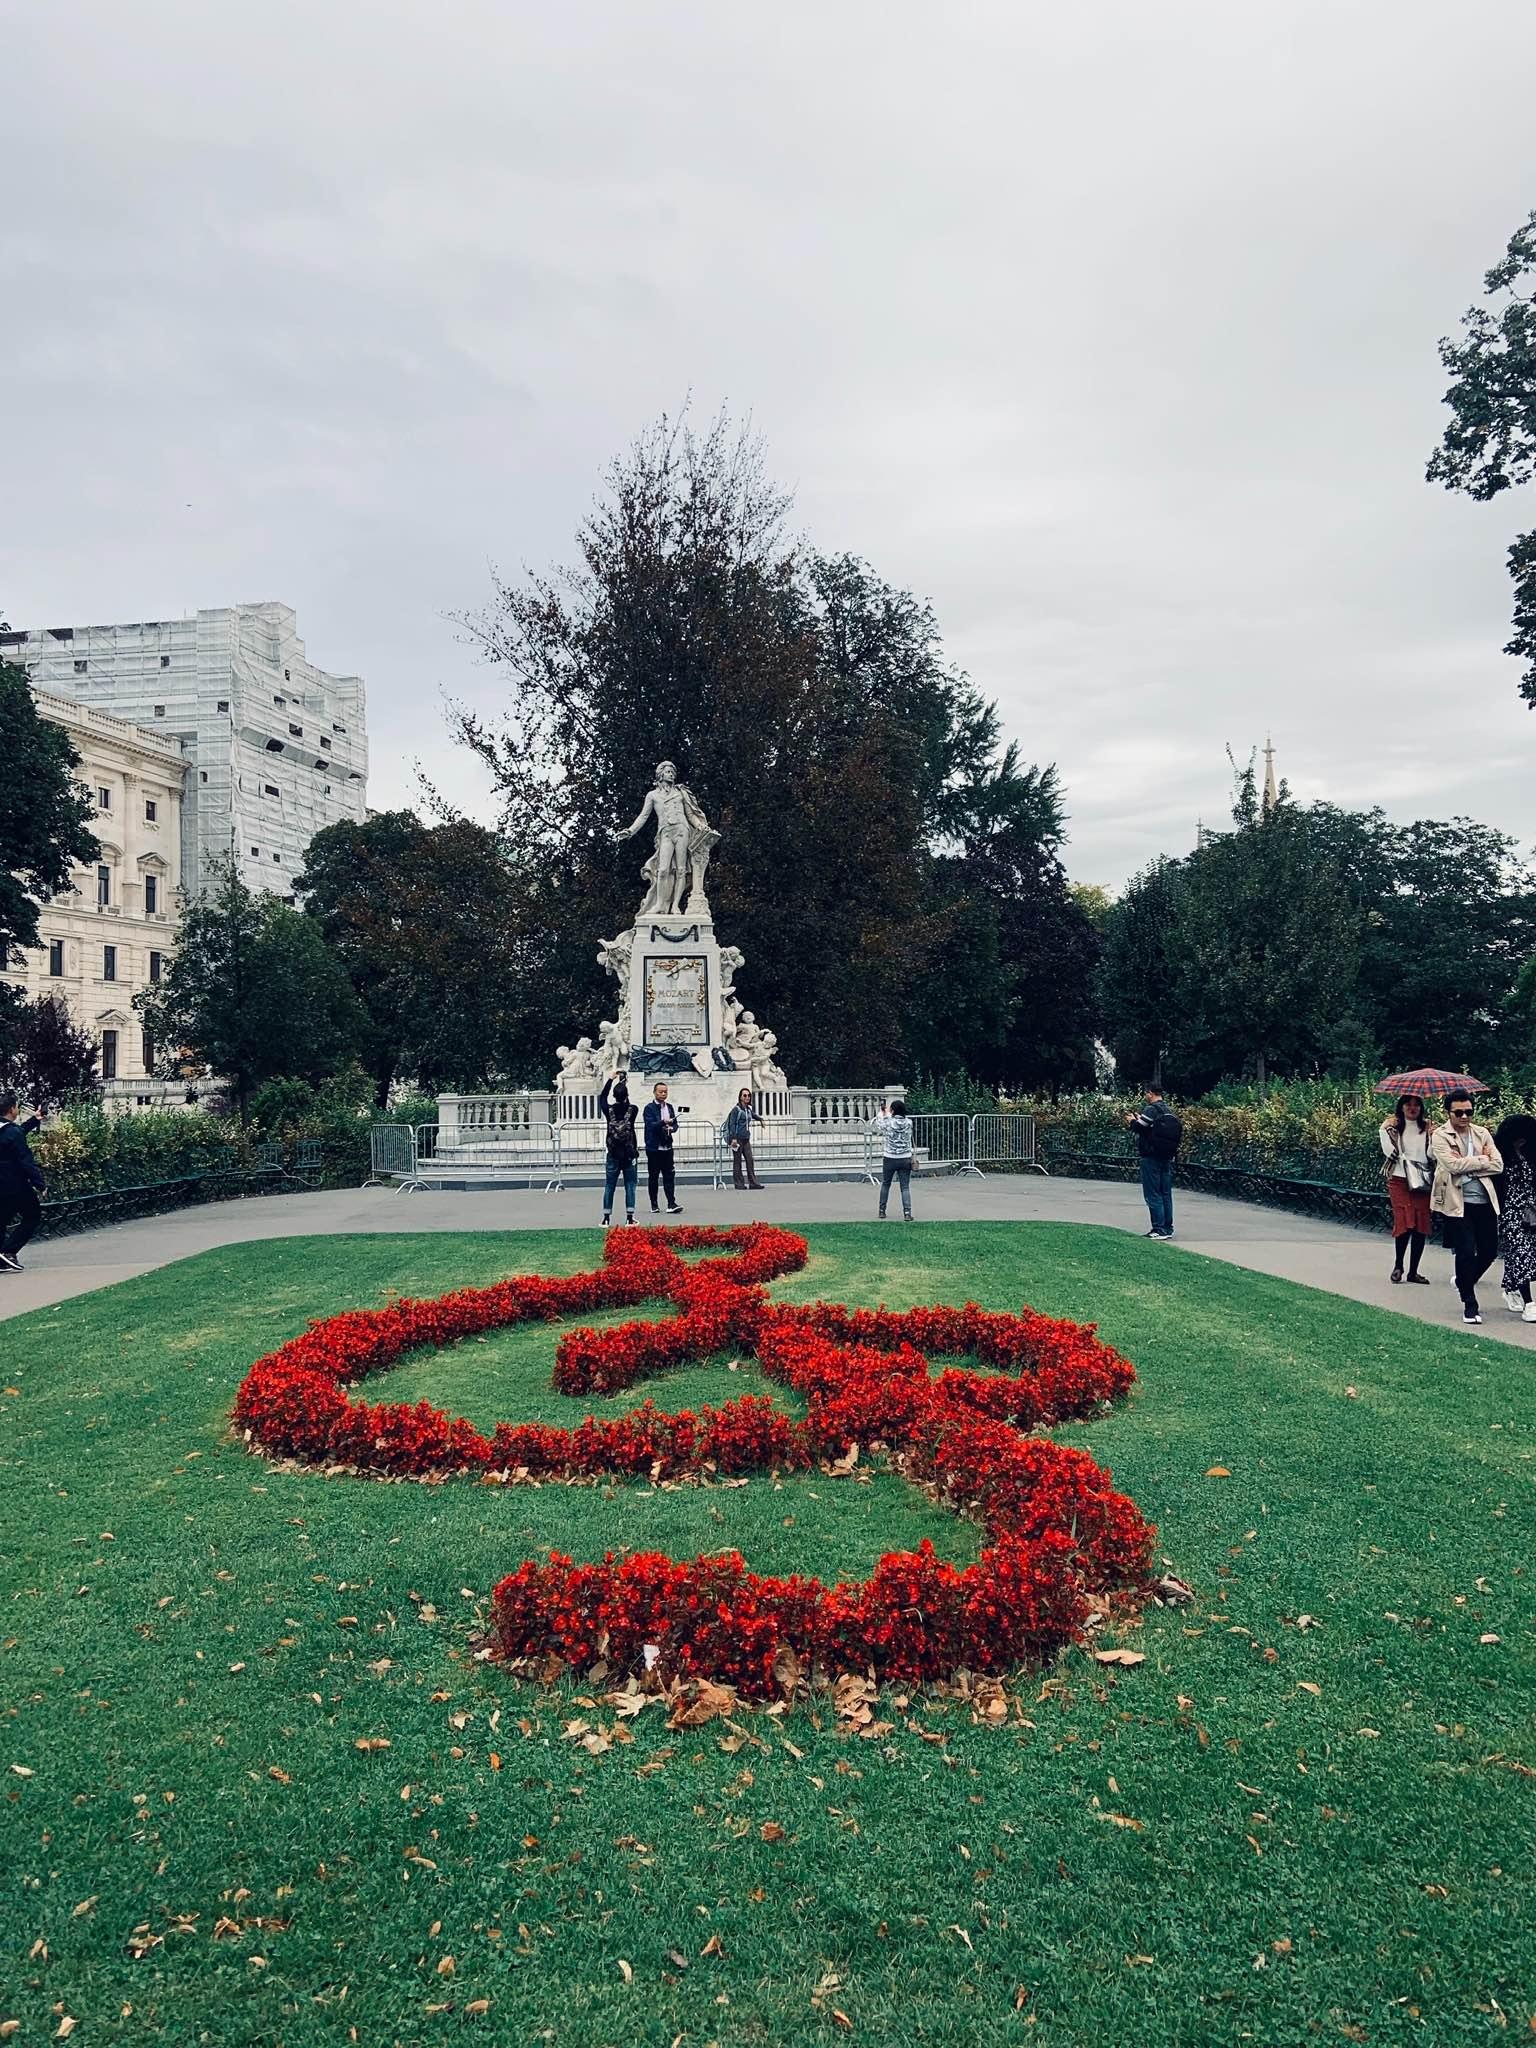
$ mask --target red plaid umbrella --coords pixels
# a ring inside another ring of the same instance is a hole
[[[1415,1095],[1422,1097],[1443,1097],[1455,1091],[1463,1091],[1475,1094],[1488,1091],[1488,1085],[1469,1075],[1431,1067],[1426,1067],[1387,1076],[1376,1085],[1375,1092],[1396,1097]]]

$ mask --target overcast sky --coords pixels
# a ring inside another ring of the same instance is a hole
[[[1421,481],[1443,414],[1436,349],[1536,199],[1531,0],[1275,0],[1101,0],[1079,8],[1028,0],[778,0],[773,7],[565,0],[273,0],[238,10],[198,0],[61,0],[10,14],[0,130],[0,407],[6,480],[0,607],[16,625],[113,622],[267,597],[293,604],[312,659],[368,680],[374,805],[412,801],[415,759],[482,816],[485,786],[443,733],[444,690],[494,709],[500,691],[445,616],[485,602],[489,570],[561,560],[609,458],[661,409],[750,411],[805,534],[933,600],[947,641],[1032,759],[1058,761],[1070,796],[1073,875],[1109,884],[1226,810],[1228,740],[1243,754],[1270,729],[1296,792],[1413,815],[1467,812],[1529,836],[1536,718],[1517,702],[1504,552],[1530,502],[1475,506]]]

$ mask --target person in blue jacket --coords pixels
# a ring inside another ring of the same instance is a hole
[[[0,1271],[22,1271],[18,1254],[32,1238],[40,1222],[39,1196],[45,1186],[44,1175],[31,1153],[28,1139],[42,1121],[34,1115],[19,1123],[19,1100],[12,1090],[0,1095]]]
[[[653,1087],[653,1098],[644,1108],[644,1141],[647,1158],[649,1203],[652,1212],[658,1211],[658,1182],[665,1193],[668,1213],[682,1213],[676,1200],[673,1143],[677,1125],[677,1113],[668,1100],[668,1084],[658,1080]]]

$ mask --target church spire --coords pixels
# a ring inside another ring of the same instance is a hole
[[[1279,799],[1274,766],[1274,749],[1271,735],[1267,734],[1264,751],[1265,769],[1262,808],[1263,815],[1267,817],[1277,808]]]

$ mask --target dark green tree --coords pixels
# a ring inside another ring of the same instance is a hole
[[[206,892],[185,904],[177,950],[161,983],[133,999],[157,1048],[161,1073],[178,1074],[187,1060],[198,1063],[229,1083],[243,1122],[253,1089],[281,1075],[318,1084],[356,1054],[368,1025],[342,965],[326,945],[318,925],[274,896],[251,892],[227,858],[215,866]]]
[[[25,670],[0,656],[0,804],[0,964],[38,943],[40,905],[71,886],[72,867],[94,861],[100,850],[91,828],[94,811],[88,795],[75,778],[80,762],[65,729],[39,716]]]
[[[1233,831],[1210,835],[1183,864],[1181,909],[1177,927],[1175,1013],[1168,1065],[1177,1083],[1193,1093],[1226,1076],[1252,1075],[1263,1086],[1272,1073],[1305,1074],[1328,1066],[1340,1019],[1351,1015],[1357,977],[1363,915],[1342,865],[1323,856],[1302,814],[1285,796],[1272,808],[1260,808],[1251,763],[1238,777]]]
[[[1474,306],[1463,315],[1461,340],[1442,339],[1438,353],[1453,381],[1444,398],[1453,415],[1428,465],[1427,478],[1484,502],[1509,489],[1529,485],[1536,474],[1536,215],[1532,212],[1511,238],[1502,261],[1485,274],[1484,291],[1492,306]],[[1536,709],[1536,531],[1517,536],[1507,555],[1515,593],[1514,632],[1504,651],[1526,661],[1519,694]]]
[[[1159,856],[1131,878],[1119,899],[1111,906],[1105,922],[1099,976],[1099,1011],[1104,1033],[1121,1079],[1129,1084],[1164,1081],[1164,1065],[1176,1034],[1180,1000],[1180,923],[1183,906],[1183,873],[1180,862]]]
[[[363,1051],[381,1109],[397,1076],[410,1076],[427,1089],[483,1087],[527,1064],[526,1051],[518,1042],[519,993],[527,982],[528,892],[493,833],[464,818],[429,826],[409,810],[326,827],[312,839],[295,885],[304,907],[345,969],[369,1024]],[[550,1044],[538,1046],[538,1072],[549,1066]]]
[[[607,495],[578,531],[576,566],[561,574],[498,585],[492,610],[471,627],[508,682],[510,714],[500,728],[461,712],[457,732],[490,769],[500,797],[504,838],[528,899],[525,1033],[545,1051],[580,1018],[596,1019],[612,1001],[612,982],[594,963],[594,941],[631,923],[640,892],[638,849],[610,838],[637,813],[659,756],[674,758],[725,837],[709,886],[717,922],[746,953],[742,998],[774,1024],[786,1062],[806,1080],[849,1081],[923,1062],[907,1020],[945,925],[930,892],[930,849],[961,834],[969,793],[994,763],[997,715],[945,660],[932,611],[849,556],[818,557],[785,538],[786,499],[765,476],[759,448],[720,419],[701,437],[665,419],[610,470]]]

